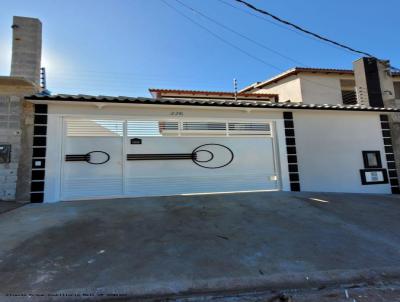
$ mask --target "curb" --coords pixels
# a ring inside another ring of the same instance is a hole
[[[374,284],[391,280],[400,279],[400,267],[383,267],[378,268],[359,270],[340,270],[318,271],[309,273],[277,274],[267,275],[258,277],[230,278],[217,278],[204,280],[185,280],[165,282],[150,281],[146,283],[113,287],[68,289],[64,290],[59,290],[51,297],[45,301],[76,300],[78,299],[86,301],[109,301],[121,299],[125,301],[149,301],[156,300],[185,298],[198,296],[217,295],[229,295],[247,292],[259,292],[291,290],[317,289],[335,286],[346,286],[357,284]]]

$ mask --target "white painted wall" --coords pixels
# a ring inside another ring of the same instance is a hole
[[[264,87],[258,90],[249,91],[255,93],[270,93],[279,95],[279,101],[282,102],[289,100],[292,102],[302,102],[303,100],[301,92],[300,79],[294,75],[287,78],[283,79],[277,83],[273,84],[269,84],[268,87]]]
[[[359,170],[363,168],[362,150],[380,150],[383,168],[387,168],[378,113],[357,112],[311,111],[300,111],[294,112],[294,118],[299,170],[301,189],[303,191],[342,192],[367,193],[390,193],[390,184],[362,185]]]
[[[302,191],[381,193],[390,193],[390,184],[362,186],[359,171],[363,167],[362,150],[377,150],[381,151],[383,167],[386,168],[386,163],[379,119],[379,113],[371,112],[315,111],[297,110],[294,114],[300,181]],[[107,105],[101,108],[93,104],[72,104],[49,104],[48,136],[48,147],[46,167],[46,187],[45,202],[52,202],[60,200],[58,193],[60,185],[61,140],[62,134],[61,117],[111,117],[125,119],[140,118],[144,119],[159,118],[174,118],[176,113],[181,113],[183,118],[194,119],[206,119],[225,120],[223,119],[273,121],[276,128],[275,149],[277,156],[278,168],[281,173],[281,185],[283,190],[288,190],[289,186],[285,140],[281,109],[257,109],[253,110],[218,108],[188,108],[187,106],[121,105]]]
[[[342,104],[342,98],[341,91],[340,78],[338,77],[327,76],[319,75],[318,76],[306,74],[300,74],[299,76],[301,84],[301,89],[302,99],[305,104]]]

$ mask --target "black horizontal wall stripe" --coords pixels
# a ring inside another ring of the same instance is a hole
[[[388,122],[382,122],[381,124],[381,128],[384,130],[389,130],[390,128],[390,126]]]
[[[40,126],[36,125],[34,127],[34,135],[47,135],[47,126],[39,125]]]
[[[295,137],[295,133],[294,129],[288,128],[290,129],[285,129],[285,133],[286,137]]]
[[[46,125],[47,123],[47,115],[40,114],[40,115],[35,114],[34,117],[34,124],[38,125],[39,124]]]
[[[34,108],[35,115],[34,116],[33,139],[32,161],[31,178],[31,203],[38,203],[43,202],[44,198],[45,176],[45,163],[47,140],[47,129],[48,115],[47,117],[48,110],[48,106],[44,104],[36,104]]]
[[[33,139],[33,146],[46,146],[46,137],[36,136]]]
[[[47,114],[48,112],[48,106],[45,104],[36,104],[34,110],[35,114],[41,113],[42,114]]]
[[[289,178],[291,182],[298,182],[299,180],[299,174],[297,173],[289,173]]]
[[[383,114],[381,115],[380,116],[380,121],[384,122],[382,121],[384,121],[388,122],[388,120],[389,122],[388,115]]]
[[[34,203],[42,203],[44,200],[44,193],[42,192],[39,193],[35,192],[31,192],[30,196],[31,198],[31,202]]]
[[[33,151],[33,158],[44,157],[46,156],[46,148],[44,147],[39,147],[35,148],[34,146]]]
[[[296,145],[296,141],[294,137],[288,137],[290,138],[286,138],[286,145],[289,146],[294,146]]]
[[[291,112],[284,112],[283,115],[284,120],[293,120],[293,113]]]
[[[300,182],[300,177],[298,171],[298,164],[296,143],[295,134],[295,127],[293,119],[293,112],[284,112],[283,114],[286,142],[287,156],[288,166],[290,185],[290,191],[301,191]]]
[[[385,138],[390,138],[391,136],[391,131],[389,130],[382,130],[382,136]]]
[[[43,192],[44,190],[44,181],[40,181],[36,182],[32,181],[34,182],[31,182],[31,192]]]
[[[392,194],[400,194],[400,191],[397,170],[395,160],[394,152],[392,144],[391,133],[388,114],[381,114],[380,117],[382,133],[386,159]]]
[[[383,147],[385,148],[385,153],[393,153],[393,147],[391,146],[387,146]]]
[[[394,154],[388,153],[390,154],[386,154],[386,160],[390,162],[391,161],[395,162],[394,161]]]
[[[397,172],[396,170],[388,170],[389,176],[391,178],[397,178],[398,177]]]
[[[45,176],[45,171],[43,170],[32,170],[32,172],[31,177],[32,181],[39,180],[44,180]]]
[[[294,124],[293,120],[284,120],[284,124],[285,128],[294,128]]]
[[[290,185],[291,191],[299,191],[301,190],[300,185],[300,183],[298,182],[291,182]]]
[[[291,164],[297,164],[297,155],[287,155],[288,159],[288,163]]]
[[[400,194],[400,190],[398,186],[393,186],[395,187],[391,187],[392,194]]]
[[[384,138],[383,141],[384,141],[384,145],[387,146],[392,146],[392,139],[390,138]]]
[[[297,154],[296,149],[296,147],[294,146],[287,146],[287,154],[294,155],[296,155]]]

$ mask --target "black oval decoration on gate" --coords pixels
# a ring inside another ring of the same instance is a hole
[[[91,151],[86,154],[86,162],[90,164],[97,165],[103,164],[107,163],[110,159],[110,155],[106,152],[102,151]],[[100,153],[105,155],[105,160],[98,162],[93,162],[92,163],[91,158],[92,160],[91,155],[95,153]]]
[[[215,144],[211,143],[209,144],[204,144],[199,146],[192,151],[192,161],[197,165],[204,168],[211,169],[215,169],[222,168],[227,166],[232,162],[234,158],[234,154],[232,150],[226,146],[225,146],[221,144]],[[206,148],[210,146],[215,146],[219,147],[228,151],[229,155],[229,156],[224,164],[217,166],[207,166],[203,164],[207,163],[212,163],[215,157],[215,154],[211,151]],[[206,160],[197,160],[198,156],[197,155],[201,152],[206,152],[210,154],[210,158]]]

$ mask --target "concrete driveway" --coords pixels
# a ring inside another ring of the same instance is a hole
[[[31,294],[44,295],[53,294],[96,295],[139,296],[225,290],[268,288],[272,289],[301,286],[318,286],[332,282],[349,282],[381,276],[396,277],[400,271],[400,197],[392,195],[371,195],[266,192],[260,193],[229,194],[64,202],[53,204],[30,204],[0,215],[0,293],[4,295]]]

